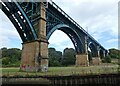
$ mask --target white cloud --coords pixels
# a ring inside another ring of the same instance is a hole
[[[106,42],[108,43],[118,42],[118,39],[111,39]]]
[[[59,6],[69,15],[79,24],[86,30],[86,26],[88,29],[89,34],[91,34],[99,43],[99,41],[103,43],[100,45],[104,45],[106,41],[105,41],[107,36],[108,37],[112,39],[114,39],[111,37],[117,38],[118,36],[118,1],[120,0],[71,0],[73,1],[67,0],[63,0],[65,1],[61,0],[60,1],[58,0],[54,0],[58,5]],[[112,46],[110,43],[109,46]],[[78,4],[73,4],[76,3]]]
[[[94,37],[98,42],[102,37],[102,35],[96,32],[96,33],[91,34],[93,38]]]
[[[109,31],[111,35],[117,36],[118,34],[117,21],[118,17],[117,18],[118,11],[117,13],[118,9],[117,11],[118,4],[117,6],[118,0],[71,0],[73,1],[68,0],[60,1],[63,3],[60,3],[61,2],[57,0],[53,0],[57,3],[61,5],[58,5],[65,10],[66,14],[67,13],[85,29],[86,27],[87,26],[89,30],[89,33],[92,34],[99,31],[99,34],[98,35],[103,32],[108,31]],[[79,5],[73,4],[71,3],[76,3]]]
[[[19,35],[17,31],[11,22],[4,13],[0,10],[0,48],[5,47],[10,47],[14,45],[16,47],[20,46],[21,44],[21,40]],[[20,41],[20,43],[16,45],[15,44],[14,42],[16,41]]]
[[[67,35],[63,32],[59,30],[56,30],[51,36],[49,40],[49,44],[50,42],[49,47],[53,47],[57,49],[55,50],[58,50],[63,51],[66,47],[73,48],[74,48],[73,44]]]
[[[68,38],[65,34],[64,32],[57,30],[51,35],[51,36],[49,40],[50,43],[59,43],[63,42],[63,41],[68,39]]]

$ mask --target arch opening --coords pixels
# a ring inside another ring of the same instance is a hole
[[[102,49],[100,49],[100,58],[103,59],[104,58],[104,54]]]
[[[97,53],[98,55],[97,49],[94,43],[90,42],[89,41],[88,47],[89,47],[91,51],[92,57],[97,57],[98,56]]]
[[[83,53],[84,51],[83,45],[81,40],[79,36],[76,31],[71,28],[68,26],[64,24],[59,24],[53,27],[52,28],[48,33],[47,36],[48,41],[50,37],[55,30],[60,30],[64,32],[71,40],[75,48],[77,54]]]
[[[75,49],[75,48],[72,42],[71,41],[71,40],[64,32],[60,30],[58,30],[54,31],[54,32],[49,39],[48,38],[49,43],[48,47],[50,48],[51,47],[55,47],[57,51],[62,51],[66,48],[71,48]]]

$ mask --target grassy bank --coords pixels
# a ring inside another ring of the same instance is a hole
[[[104,64],[102,65],[96,66],[82,67],[49,67],[48,72],[42,73],[44,72],[21,72],[19,71],[19,67],[12,67],[0,68],[1,71],[2,69],[2,75],[9,76],[19,75],[24,76],[31,75],[29,76],[34,75],[61,75],[59,76],[64,75],[62,76],[69,75],[79,75],[94,74],[104,74],[113,73],[117,73],[118,69],[117,71],[118,67],[118,65],[115,65],[111,64],[113,65],[109,64]]]

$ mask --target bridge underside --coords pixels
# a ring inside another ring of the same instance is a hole
[[[103,58],[107,53],[107,51],[92,37],[78,24],[69,16],[60,8],[53,2],[52,3],[48,3],[48,8],[44,7],[46,3],[30,2],[4,2],[4,0],[2,0],[2,10],[7,16],[11,21],[16,28],[23,42],[23,47],[21,64],[20,69],[23,71],[47,71],[48,67],[48,41],[50,37],[55,30],[60,30],[62,31],[70,38],[74,45],[76,52],[76,66],[89,66],[88,53],[88,47],[90,48],[93,58],[93,64],[100,64],[100,57]]]

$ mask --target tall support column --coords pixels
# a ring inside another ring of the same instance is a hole
[[[38,37],[40,41],[41,39],[41,41],[40,44],[41,42],[40,47],[40,54],[42,58],[41,59],[41,65],[40,63],[41,67],[41,71],[47,71],[48,69],[48,43],[46,37],[46,11],[45,6],[42,2],[40,6],[41,6],[40,12],[41,10],[41,14],[39,23],[38,28],[39,26],[39,30]]]
[[[95,65],[100,65],[101,63],[100,54],[100,50],[98,45],[97,47],[97,56],[92,58],[92,64]]]
[[[88,51],[87,41],[87,37],[85,35],[85,49],[84,54],[77,54],[76,57],[76,66],[89,66]]]
[[[46,38],[46,11],[44,6],[41,2],[40,4],[40,11],[41,13],[39,22],[36,24],[35,29],[37,33],[38,37],[38,39],[36,40],[24,43],[23,44],[22,58],[21,61],[20,70],[25,71],[43,71],[43,72],[48,70],[48,42]]]

